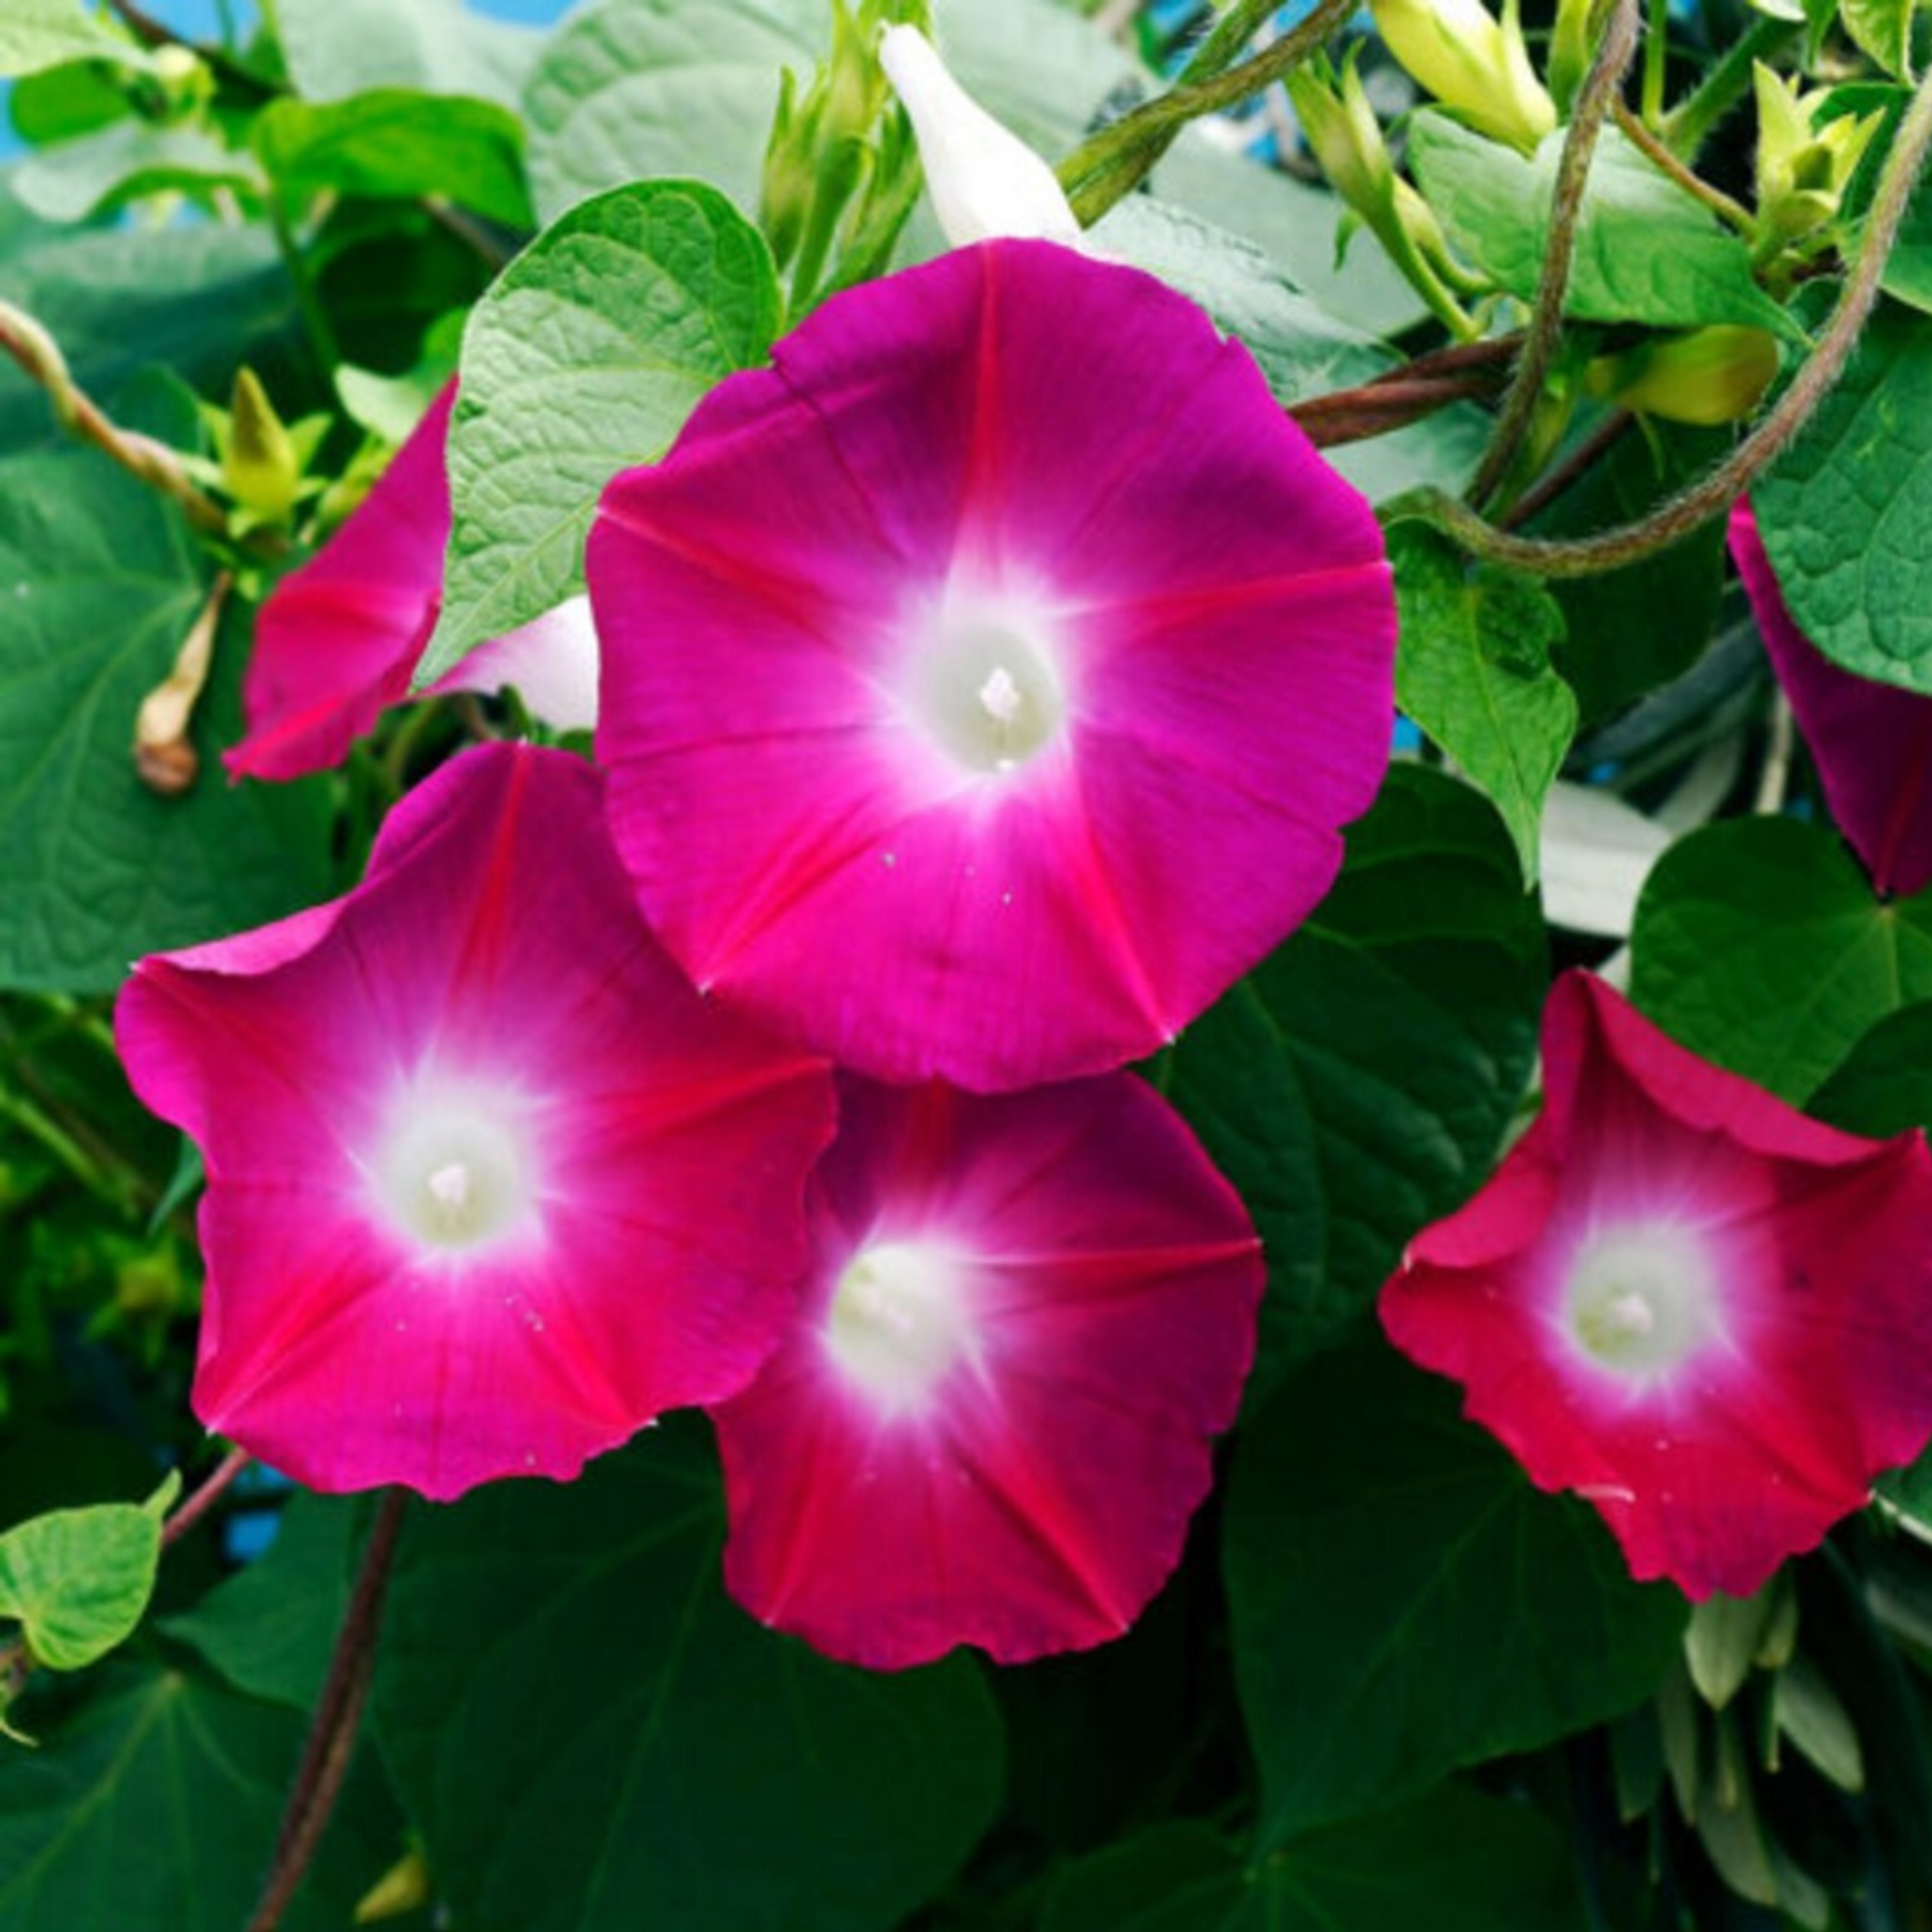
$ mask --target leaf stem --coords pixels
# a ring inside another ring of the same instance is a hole
[[[1501,528],[1514,529],[1528,523],[1575,485],[1621,438],[1636,420],[1632,412],[1618,407],[1610,412],[1577,444],[1570,454],[1541,477],[1513,502],[1500,520]]]
[[[1704,179],[1663,142],[1641,118],[1630,111],[1626,103],[1618,99],[1612,109],[1619,129],[1657,168],[1732,227],[1747,235],[1754,235],[1757,224],[1751,210]]]
[[[270,222],[277,248],[292,285],[304,330],[325,381],[332,382],[341,360],[339,345],[303,255],[286,207],[278,191],[266,197]]]
[[[1636,47],[1641,25],[1639,0],[1617,0],[1576,99],[1553,190],[1548,238],[1535,301],[1517,367],[1466,497],[1475,508],[1484,507],[1505,482],[1523,448],[1544,395],[1544,387],[1562,330],[1563,315],[1591,160]]]
[[[1389,506],[1392,515],[1414,514],[1433,522],[1477,557],[1556,578],[1577,578],[1622,567],[1662,550],[1728,508],[1800,433],[1843,372],[1878,298],[1883,272],[1932,138],[1932,74],[1919,81],[1884,162],[1857,258],[1815,350],[1784,393],[1723,463],[1639,520],[1575,540],[1533,540],[1510,535],[1442,491],[1422,491]]]
[[[30,314],[0,300],[0,348],[46,390],[58,421],[69,434],[101,451],[143,483],[177,503],[197,530],[213,537],[226,534],[226,518],[220,506],[190,479],[177,453],[152,438],[119,428],[74,382],[57,343]]]
[[[407,1492],[393,1487],[382,1494],[293,1786],[269,1876],[246,1932],[275,1932],[290,1906],[325,1832],[347,1769],[372,1680],[381,1611],[407,1503]]]
[[[1087,139],[1059,164],[1057,172],[1081,223],[1089,225],[1143,181],[1187,122],[1239,102],[1274,82],[1322,45],[1355,12],[1357,0],[1324,0],[1297,27],[1248,60],[1206,79],[1177,84]]]
[[[200,1522],[228,1489],[253,1458],[247,1449],[233,1447],[203,1482],[165,1519],[161,1533],[161,1542],[164,1549],[172,1547]]]
[[[1677,154],[1691,161],[1722,119],[1751,87],[1753,67],[1758,61],[1771,59],[1802,31],[1793,23],[1760,16],[1727,48],[1695,89],[1664,117],[1657,131],[1666,145]]]

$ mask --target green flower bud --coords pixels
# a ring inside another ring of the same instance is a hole
[[[1881,110],[1863,116],[1842,115],[1820,123],[1819,114],[1829,96],[1825,89],[1801,95],[1797,78],[1785,79],[1760,63],[1754,66],[1753,78],[1758,120],[1756,179],[1760,257],[1816,234],[1838,217],[1844,192],[1883,118]]]
[[[1680,423],[1712,428],[1749,417],[1777,372],[1780,354],[1774,338],[1767,331],[1743,326],[1720,325],[1643,345],[1622,354],[1596,358],[1586,371],[1585,388],[1592,397],[1614,401],[1627,409]]]
[[[244,366],[236,374],[231,395],[227,437],[223,454],[223,481],[228,493],[261,523],[283,522],[292,510],[300,490],[303,467],[292,438],[253,372]]]
[[[1500,24],[1478,0],[1371,0],[1377,30],[1395,58],[1419,84],[1473,128],[1528,154],[1557,124],[1555,104],[1531,66],[1521,27],[1518,0],[1505,0]]]

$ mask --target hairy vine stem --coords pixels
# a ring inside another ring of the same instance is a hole
[[[1506,480],[1528,437],[1562,330],[1563,316],[1591,159],[1638,44],[1641,22],[1639,0],[1617,0],[1573,109],[1553,192],[1548,240],[1533,310],[1514,376],[1467,495],[1477,509],[1486,506]]]
[[[246,1932],[277,1932],[324,1835],[348,1766],[372,1680],[380,1616],[407,1502],[406,1491],[392,1488],[382,1494],[290,1796],[269,1876]]]
[[[1417,515],[1435,524],[1475,556],[1554,578],[1584,577],[1622,567],[1662,550],[1728,508],[1794,440],[1842,374],[1878,298],[1883,272],[1932,138],[1932,73],[1917,84],[1881,172],[1858,254],[1814,352],[1779,399],[1722,463],[1639,520],[1574,540],[1535,540],[1511,535],[1443,491],[1424,491],[1390,506],[1395,515]]]
[[[1278,79],[1323,44],[1356,10],[1356,0],[1324,0],[1296,28],[1247,61],[1204,79],[1176,84],[1087,139],[1060,163],[1057,172],[1080,221],[1087,226],[1143,181],[1186,123],[1246,99]],[[1212,34],[1194,58],[1200,62],[1217,37]],[[1239,12],[1243,18],[1254,9],[1245,3]]]
[[[1620,131],[1657,167],[1733,228],[1747,235],[1755,233],[1756,221],[1748,208],[1701,177],[1670,148],[1620,98],[1613,103],[1613,114]]]

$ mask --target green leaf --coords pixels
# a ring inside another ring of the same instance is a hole
[[[249,1923],[274,1845],[278,1823],[304,1735],[306,1721],[291,1711],[235,1696],[198,1673],[151,1663],[119,1663],[51,1700],[34,1691],[14,1711],[41,1747],[0,1756],[0,1926],[14,1932],[220,1932]],[[288,1932],[340,1932],[388,1855],[369,1800],[354,1783],[285,1923]]]
[[[0,17],[0,78],[29,74],[79,60],[104,59],[141,71],[152,69],[152,57],[79,4],[79,0],[7,0],[4,17]]]
[[[1000,1793],[1002,1756],[997,1722],[978,1672],[965,1660],[884,1676],[829,1663],[798,1642],[761,1630],[725,1598],[717,1572],[724,1521],[705,1434],[674,1421],[566,1485],[502,1482],[411,1522],[392,1581],[374,1706],[386,1755],[458,1917],[481,1932],[756,1932],[786,1925],[831,1932],[884,1931],[943,1886],[983,1829]]]
[[[1923,563],[1932,542],[1932,317],[1882,304],[1842,376],[1814,411],[1796,440],[1752,488],[1752,502],[1761,535],[1795,621],[1828,657],[1862,675],[1932,693],[1932,603],[1924,596]]]
[[[1316,1830],[1245,1870],[1234,1848],[1205,1826],[1189,1821],[1158,1827],[1069,1867],[1050,1894],[1040,1932],[1582,1932],[1589,1924],[1564,1836],[1529,1807],[1447,1785],[1406,1808],[1369,1820]]]
[[[1516,858],[1491,808],[1471,788],[1416,765],[1393,766],[1374,811],[1350,831],[1348,865],[1326,900],[1291,940],[1182,1035],[1171,1061],[1169,1091],[1254,1213],[1271,1269],[1251,1403],[1271,1389],[1291,1357],[1326,1342],[1353,1323],[1419,1228],[1460,1204],[1486,1176],[1502,1132],[1529,1076],[1545,983],[1545,935],[1535,900],[1523,895]]]
[[[46,220],[72,223],[148,195],[173,190],[206,192],[219,186],[254,191],[263,185],[248,156],[233,153],[209,135],[194,127],[156,127],[140,121],[123,121],[25,157],[14,169],[14,187],[22,203]]]
[[[573,209],[538,238],[494,284],[468,324],[448,458],[454,512],[445,606],[417,677],[426,684],[476,645],[518,626],[581,589],[583,546],[601,491],[616,473],[659,456],[697,402],[722,376],[763,360],[780,319],[780,297],[763,238],[716,191],[696,183],[650,182],[605,194]]]
[[[480,97],[514,112],[543,39],[531,30],[473,11],[460,0],[276,0],[275,17],[288,72],[298,94],[309,101],[335,101],[380,88]]]
[[[237,1692],[304,1711],[314,1708],[346,1606],[363,1509],[356,1499],[302,1494],[287,1503],[273,1544],[263,1556],[207,1593],[189,1610],[162,1621],[165,1635],[191,1647]]]
[[[1526,886],[1536,884],[1543,805],[1577,730],[1576,696],[1552,667],[1552,653],[1564,636],[1563,612],[1546,590],[1522,574],[1487,565],[1469,569],[1455,547],[1432,531],[1407,523],[1389,532],[1389,554],[1395,571],[1400,626],[1396,689],[1400,706],[1493,801],[1513,839]]]
[[[1748,244],[1653,165],[1613,127],[1600,136],[1580,224],[1565,313],[1578,319],[1602,323],[1635,322],[1668,329],[1735,322],[1793,334],[1786,314],[1753,283]],[[1534,299],[1546,250],[1552,193],[1564,137],[1560,129],[1527,158],[1460,125],[1439,110],[1426,109],[1412,118],[1408,152],[1419,182],[1456,248],[1503,289],[1524,300]]]
[[[1655,866],[1639,901],[1633,935],[1632,996],[1639,1007],[1685,1046],[1802,1105],[1871,1027],[1908,1001],[1932,998],[1932,895],[1882,903],[1849,851],[1828,830],[1795,820],[1759,817],[1711,824],[1677,842]]]
[[[515,113],[491,101],[384,87],[319,106],[287,97],[273,102],[254,120],[251,138],[265,168],[284,190],[299,196],[328,191],[374,199],[442,197],[510,227],[529,227],[534,219],[521,168],[522,125]]]
[[[202,773],[185,797],[159,798],[138,782],[130,747],[141,698],[166,675],[207,593],[194,549],[174,511],[97,455],[77,451],[0,461],[0,838],[11,855],[7,890],[0,897],[0,987],[79,993],[111,992],[140,954],[204,940],[275,917],[327,895],[331,882],[325,800],[317,786],[230,788],[219,770],[219,750],[238,735],[238,686],[246,626],[231,613],[217,647],[216,680],[198,711],[195,733]]]
[[[53,1670],[78,1670],[120,1645],[137,1628],[153,1590],[161,1546],[159,1518],[137,1504],[107,1504],[53,1512],[32,1518],[0,1535],[0,1616],[18,1619],[35,1660]]]
[[[1850,38],[1880,67],[1897,77],[1909,78],[1911,31],[1916,0],[1838,0],[1838,16]]]
[[[1865,1032],[1821,1087],[1807,1099],[1807,1110],[1829,1123],[1869,1138],[1887,1138],[1909,1130],[1932,1128],[1932,999],[1898,1007]]]
[[[1677,1650],[1688,1607],[1672,1587],[1633,1585],[1609,1534],[1586,1503],[1539,1494],[1507,1451],[1459,1415],[1459,1391],[1376,1346],[1308,1365],[1239,1438],[1226,1517],[1226,1568],[1237,1678],[1264,1788],[1258,1845],[1274,1848],[1313,1826],[1386,1807],[1426,1789],[1452,1770],[1544,1744],[1630,1708],[1653,1691]]]

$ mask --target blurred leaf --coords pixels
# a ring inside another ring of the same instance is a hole
[[[1677,1651],[1688,1607],[1673,1587],[1633,1585],[1607,1530],[1583,1501],[1538,1494],[1506,1449],[1458,1415],[1459,1391],[1381,1348],[1363,1349],[1305,1366],[1238,1440],[1226,1520],[1226,1565],[1238,1681],[1264,1787],[1258,1845],[1280,1847],[1313,1826],[1386,1807],[1426,1789],[1451,1770],[1536,1747],[1623,1712],[1654,1692]]]
[[[1794,441],[1752,487],[1752,506],[1782,592],[1796,623],[1826,655],[1855,673],[1932,693],[1932,603],[1924,594],[1924,560],[1932,551],[1932,317],[1882,304],[1846,368]]]
[[[375,1691],[381,1741],[454,1910],[478,1932],[753,1932],[786,1925],[826,1932],[884,1931],[944,1885],[986,1825],[1002,1782],[998,1722],[977,1672],[964,1659],[889,1677],[827,1662],[800,1643],[762,1631],[724,1597],[718,1576],[723,1515],[708,1443],[683,1425],[661,1427],[568,1485],[504,1482],[410,1522],[392,1587]]]
[[[78,60],[103,59],[143,71],[152,68],[152,57],[75,0],[7,0],[4,16],[0,16],[0,78],[29,74]]]
[[[5,107],[15,129],[25,141],[37,145],[60,142],[129,116],[134,110],[129,88],[117,83],[112,70],[86,61],[44,70],[16,81],[7,91]]]
[[[152,1663],[116,1663],[52,1699],[31,1695],[13,1713],[41,1746],[0,1756],[0,1927],[6,1932],[231,1932],[250,1921],[306,1727],[295,1712],[237,1697],[196,1673]],[[286,1932],[342,1932],[356,1898],[383,1865],[382,1836],[372,1828],[373,1800],[353,1788],[284,1925]]]
[[[1535,580],[1494,567],[1469,568],[1459,550],[1433,531],[1401,523],[1388,536],[1401,620],[1396,691],[1401,708],[1493,801],[1515,845],[1526,886],[1536,884],[1544,803],[1576,732],[1577,700],[1552,665],[1552,653],[1564,635],[1563,611]]]
[[[274,14],[290,78],[298,94],[310,101],[333,101],[376,89],[396,88],[448,95],[471,95],[514,111],[543,38],[530,29],[473,11],[459,0],[276,0]]]
[[[1688,328],[1717,323],[1752,324],[1789,336],[1793,329],[1781,309],[1754,284],[1748,245],[1641,155],[1615,128],[1600,136],[1581,221],[1565,313],[1584,321],[1644,323],[1661,328]],[[1562,129],[1548,136],[1531,159],[1477,134],[1436,109],[1424,109],[1410,122],[1409,157],[1425,193],[1456,248],[1508,292],[1526,301],[1535,298],[1545,252],[1553,186],[1564,138]]]
[[[263,165],[283,190],[301,197],[325,191],[376,199],[442,198],[512,228],[530,226],[534,219],[521,169],[522,126],[515,113],[490,101],[384,87],[321,106],[290,98],[275,100],[254,120],[251,139]]]
[[[1916,0],[1838,0],[1838,16],[1848,34],[1876,64],[1894,76],[1909,77],[1911,29]]]
[[[1415,1231],[1460,1204],[1484,1177],[1532,1065],[1545,979],[1544,927],[1495,813],[1472,789],[1421,766],[1394,765],[1375,809],[1350,830],[1348,863],[1328,897],[1294,937],[1183,1034],[1172,1057],[1169,1091],[1255,1215],[1271,1270],[1250,1403],[1261,1401],[1292,1358],[1329,1340],[1356,1320]]]
[[[247,156],[234,153],[208,134],[190,126],[160,127],[130,119],[27,155],[14,169],[14,188],[23,204],[47,220],[72,223],[148,195],[176,189],[205,192],[216,187],[260,189],[261,179]]]
[[[152,1593],[160,1552],[160,1519],[138,1504],[103,1504],[38,1515],[0,1535],[0,1616],[19,1620],[35,1661],[55,1670],[80,1670],[125,1641],[137,1627]]]
[[[190,1609],[163,1622],[164,1634],[191,1647],[236,1691],[307,1712],[317,1702],[346,1605],[362,1511],[355,1498],[298,1494],[287,1503],[273,1543],[263,1556],[214,1588]]]
[[[763,359],[779,321],[781,299],[763,238],[716,191],[697,183],[651,182],[603,195],[575,208],[541,235],[502,275],[474,313],[465,336],[460,394],[451,429],[448,458],[454,514],[445,604],[417,676],[426,683],[480,642],[501,635],[583,589],[583,547],[602,489],[619,471],[660,456],[698,400],[723,376]]]
[[[231,614],[217,651],[216,681],[198,712],[195,737],[203,771],[185,797],[161,799],[137,780],[130,745],[141,698],[165,676],[207,594],[196,554],[175,512],[96,454],[76,451],[0,461],[0,836],[10,854],[8,889],[0,897],[0,986],[78,993],[112,992],[141,953],[193,943],[280,915],[326,895],[331,882],[324,801],[317,786],[230,788],[219,771],[219,749],[237,735],[243,623]]]
[[[1908,1001],[1932,998],[1932,895],[1882,903],[1848,849],[1826,829],[1791,819],[1757,817],[1714,823],[1676,842],[1651,871],[1637,909],[1631,994],[1641,1009],[1688,1048],[1797,1103],[1803,1104],[1870,1028]]]
[[[1447,1785],[1406,1808],[1363,1822],[1316,1830],[1243,1870],[1236,1850],[1204,1825],[1184,1821],[1155,1829],[1068,1868],[1050,1895],[1040,1932],[1583,1932],[1588,1923],[1564,1838],[1531,1809]]]

